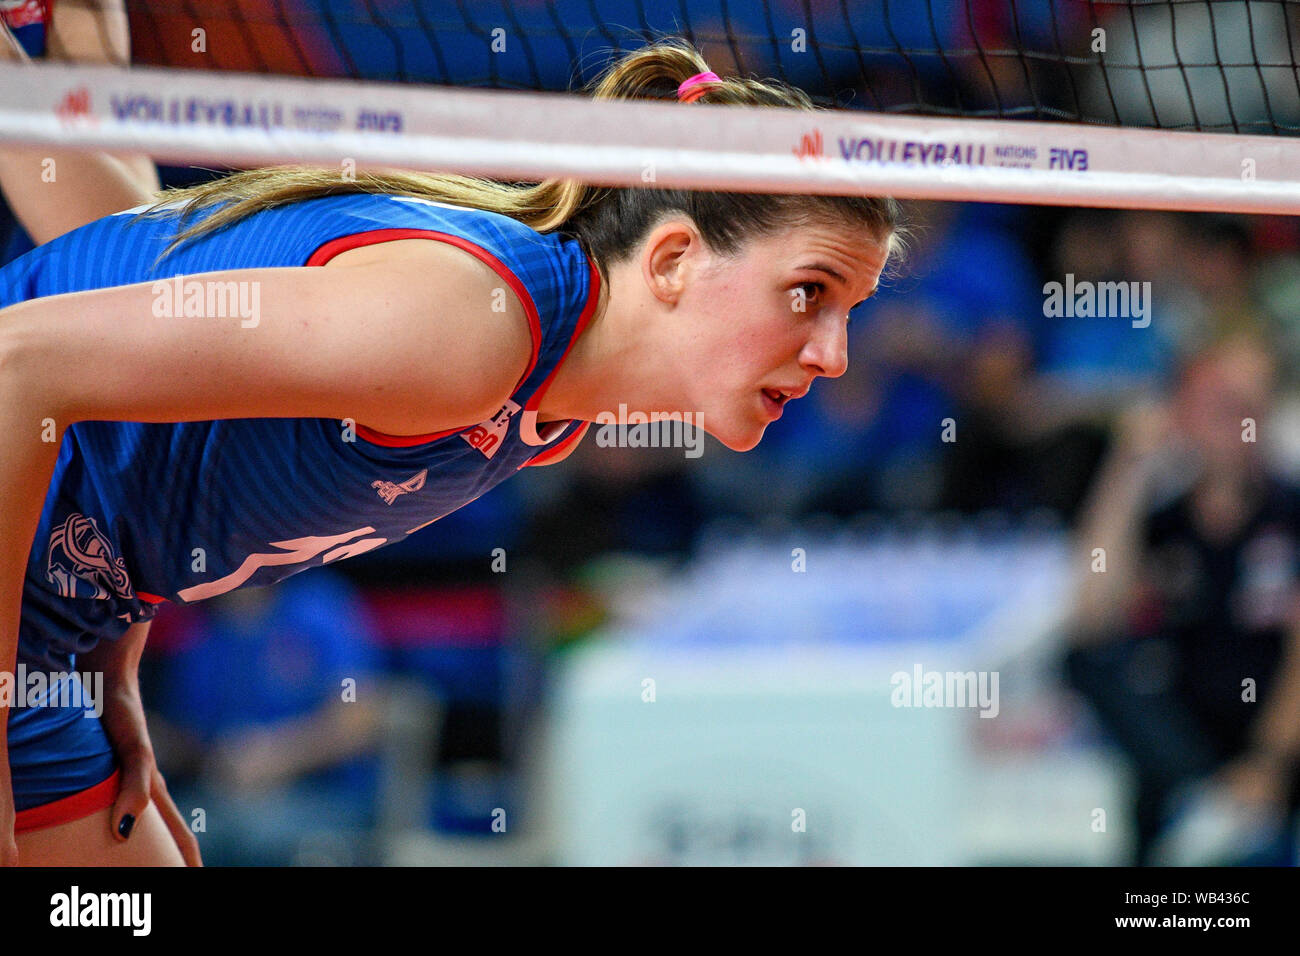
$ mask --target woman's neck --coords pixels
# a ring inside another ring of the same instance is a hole
[[[637,396],[649,394],[646,390],[657,378],[651,344],[645,337],[649,324],[633,305],[629,306],[620,290],[630,287],[619,275],[620,269],[615,266],[608,281],[602,282],[595,313],[556,371],[538,409],[538,421],[577,419],[593,422],[601,412],[613,412],[620,402],[631,402]]]

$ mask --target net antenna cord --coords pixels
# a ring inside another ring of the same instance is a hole
[[[389,166],[527,181],[566,176],[595,184],[765,192],[890,195],[897,198],[1251,213],[1300,214],[1300,138],[976,119],[916,117],[848,110],[818,111],[660,102],[596,102],[574,94],[467,89],[144,68],[0,63],[0,143],[145,152],[160,161],[240,167],[302,163],[360,169]]]

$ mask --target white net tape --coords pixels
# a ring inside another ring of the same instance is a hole
[[[817,112],[654,102],[594,102],[574,95],[473,90],[138,68],[129,70],[48,64],[0,64],[0,141],[145,152],[161,161],[242,167],[299,162],[354,168],[393,166],[529,181],[564,176],[599,184],[794,192],[884,194],[907,198],[1261,213],[1300,213],[1300,140],[1282,137],[1105,128],[1063,124],[907,117],[851,111]]]

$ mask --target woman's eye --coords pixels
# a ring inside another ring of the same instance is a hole
[[[820,282],[807,282],[799,285],[792,291],[792,295],[796,303],[796,309],[801,304],[805,304],[818,298],[819,294],[824,293],[825,289],[825,285]],[[798,311],[804,311],[800,307]]]

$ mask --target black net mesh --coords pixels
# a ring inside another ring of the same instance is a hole
[[[702,49],[716,73],[740,72],[781,78],[806,90],[823,106],[912,114],[1023,119],[1261,134],[1293,134],[1300,129],[1300,0],[1107,2],[1103,0],[494,0],[170,0],[128,0],[136,61],[159,65],[499,88],[561,91],[575,89],[600,70],[609,56],[667,32],[683,35]]]

